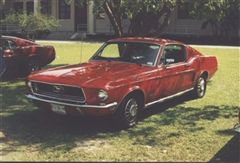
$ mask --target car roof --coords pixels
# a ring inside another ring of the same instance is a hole
[[[36,44],[36,43],[30,40],[23,38],[12,36],[10,36],[2,35],[2,38],[5,39],[9,39],[16,42],[27,42],[32,44]]]
[[[182,43],[181,42],[168,39],[157,38],[143,37],[124,37],[122,38],[118,38],[107,41],[110,42],[138,42],[147,43],[160,44],[160,45],[172,43],[175,44],[184,44]]]
[[[2,35],[2,38],[13,39],[19,39],[19,38],[14,36],[10,36]]]
[[[11,40],[17,42],[15,41],[20,40],[27,41],[25,39],[13,36],[10,36],[2,35],[2,39],[6,39]]]

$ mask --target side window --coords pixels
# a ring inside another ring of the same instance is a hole
[[[101,53],[102,58],[103,57],[110,58],[119,58],[120,56],[118,45],[119,44],[109,44],[109,45],[105,47]]]
[[[181,62],[185,62],[186,58],[186,51],[184,46],[180,45],[168,45],[164,48],[164,51],[163,55],[161,59],[161,63],[168,64],[173,64]]]
[[[4,50],[9,49],[13,50],[16,49],[17,46],[15,42],[11,40],[4,40],[3,47]]]

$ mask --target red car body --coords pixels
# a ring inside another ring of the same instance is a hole
[[[191,47],[182,43],[176,41],[150,38],[121,38],[117,39],[111,40],[106,43],[119,43],[123,42],[132,43],[144,43],[158,45],[161,47],[157,54],[156,61],[152,66],[130,63],[114,61],[100,61],[91,59],[86,63],[55,68],[41,71],[31,74],[28,78],[27,84],[32,92],[26,96],[33,100],[37,106],[44,108],[52,109],[57,112],[65,114],[70,113],[74,114],[78,113],[97,116],[109,115],[116,114],[127,97],[134,95],[138,100],[138,106],[145,108],[151,105],[182,94],[187,92],[196,90],[198,80],[202,75],[205,81],[209,80],[213,76],[217,69],[217,61],[215,56],[205,56]],[[182,46],[185,50],[186,56],[183,62],[172,64],[164,64],[160,63],[166,47],[173,46]],[[102,95],[98,92],[102,90],[107,92],[107,99],[101,100]],[[71,96],[61,92],[62,86],[67,89],[69,88],[68,92]],[[52,103],[63,106],[58,110],[52,108]],[[80,89],[79,97],[81,96],[82,100],[73,100]],[[34,89],[34,84],[39,84],[37,89],[43,89],[42,92]],[[44,93],[44,89],[49,91],[45,92]],[[71,91],[75,93],[70,93]],[[74,90],[79,90],[75,92]]]
[[[15,37],[9,36],[2,36],[1,38],[1,42],[3,50],[3,56],[6,64],[7,72],[5,73],[12,73],[12,74],[16,72],[18,74],[24,72],[30,73],[32,71],[37,70],[46,65],[52,62],[55,58],[55,50],[53,46],[42,46],[38,44],[31,41]]]

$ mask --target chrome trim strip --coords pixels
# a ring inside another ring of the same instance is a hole
[[[155,101],[145,104],[145,108],[150,106],[151,105],[162,102],[169,99],[179,96],[185,93],[193,90],[195,88],[191,88],[189,89],[188,89],[184,91],[180,92],[170,96],[165,97]]]
[[[29,94],[25,96],[30,99],[44,102],[56,104],[68,106],[78,107],[85,108],[94,108],[99,109],[97,108],[101,109],[108,108],[112,107],[117,106],[117,102],[115,102],[105,105],[102,106],[98,105],[83,105],[73,104],[61,102],[56,101],[48,100],[34,96],[34,95]]]
[[[56,100],[62,100],[70,102],[73,102],[84,103],[84,101],[77,100],[65,99],[52,96],[48,96],[43,94],[40,94],[33,92],[33,94],[39,96],[49,98],[53,100],[55,99]],[[76,95],[76,97],[77,97],[77,96]]]
[[[34,80],[30,80],[27,82],[31,82],[32,85],[32,82],[39,83],[47,84],[51,85],[55,85],[64,86],[75,88],[80,88],[82,90],[84,97],[84,101],[79,101],[83,103],[86,102],[86,96],[84,91],[82,87],[77,86],[73,85],[75,86],[71,85],[64,84],[54,83],[45,82]],[[32,93],[36,94],[32,89],[31,87],[31,89]],[[49,98],[51,98],[50,96]]]

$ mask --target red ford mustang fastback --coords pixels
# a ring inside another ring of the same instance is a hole
[[[36,105],[41,108],[48,109],[61,114],[78,114],[99,116],[108,115],[112,115],[114,121],[115,121],[123,127],[131,127],[136,124],[140,110],[162,101],[175,97],[187,92],[191,91],[195,97],[200,98],[205,95],[207,81],[213,76],[217,69],[217,61],[215,56],[205,56],[191,47],[182,43],[170,40],[149,38],[120,38],[106,42],[92,57],[87,63],[65,66],[41,71],[32,74],[28,77],[27,84],[31,92],[27,97],[33,100]]]
[[[3,56],[6,63],[6,67],[7,69],[6,73],[9,75],[13,75],[12,74],[16,75],[20,73],[28,74],[33,71],[38,70],[42,67],[52,62],[55,58],[55,50],[53,46],[42,46],[31,41],[16,37],[8,36],[2,36],[1,39],[1,43],[3,50]]]

